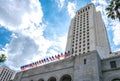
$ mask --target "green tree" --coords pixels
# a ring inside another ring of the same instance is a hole
[[[120,22],[120,0],[111,0],[110,3],[106,9],[108,18],[114,19],[113,20],[118,18]]]
[[[5,62],[6,61],[6,57],[5,54],[1,54],[0,57],[0,62]]]

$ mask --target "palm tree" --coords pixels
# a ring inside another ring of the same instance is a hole
[[[5,54],[1,54],[0,57],[0,62],[2,62],[6,61],[6,57]]]
[[[108,18],[114,19],[113,20],[118,18],[120,22],[120,0],[111,0],[110,3],[106,9]]]

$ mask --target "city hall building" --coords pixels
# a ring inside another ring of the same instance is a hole
[[[112,53],[111,51],[109,42],[105,25],[102,19],[100,12],[96,12],[96,10],[94,4],[91,3],[86,6],[82,8],[77,11],[75,16],[72,20],[70,26],[68,34],[66,49],[66,51],[70,51],[70,56],[61,60],[45,64],[44,65],[22,71],[17,73],[14,79],[14,81],[120,81],[120,52],[116,52]]]

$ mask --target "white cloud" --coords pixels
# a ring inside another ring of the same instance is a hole
[[[108,20],[105,9],[106,8],[108,4],[107,4],[106,0],[92,0],[92,4],[93,2],[96,6],[96,11],[100,11],[102,15],[103,21],[105,22],[106,26],[106,28],[109,23]]]
[[[102,5],[107,5],[107,4],[106,0],[92,0],[92,3]]]
[[[120,25],[119,21],[115,21],[113,27],[112,26],[113,30],[113,41],[115,45],[120,45]]]
[[[42,21],[43,14],[41,5],[39,1],[40,0],[4,0],[6,1],[0,0],[0,12],[1,10],[0,19],[0,24],[13,32],[12,36],[11,34],[12,39],[9,44],[6,44],[5,49],[4,47],[2,51],[0,51],[0,53],[5,53],[7,56],[7,62],[5,63],[9,64],[9,66],[15,69],[17,69],[22,65],[36,61],[41,59],[44,57],[54,55],[54,53],[58,53],[58,51],[56,50],[64,51],[66,38],[66,35],[59,37],[55,35],[55,37],[54,38],[58,40],[53,40],[51,41],[47,39],[43,36],[43,32],[44,32],[46,26]],[[60,0],[61,4],[65,1],[64,0]],[[50,49],[49,51],[50,46],[51,47],[55,48],[55,51],[54,49]]]
[[[24,30],[24,29],[29,27],[31,24],[32,23],[34,23],[38,25],[42,20],[43,13],[41,7],[41,5],[38,0],[25,0],[27,1],[21,0],[14,0],[16,1],[11,0],[7,0],[5,1],[1,0],[0,3],[0,12],[1,10],[0,19],[0,24],[6,27],[10,30],[15,31],[19,29],[20,30]]]
[[[56,0],[57,3],[59,8],[61,8],[59,9],[63,8],[65,1],[66,0]]]
[[[71,2],[68,2],[68,7],[67,5],[68,12],[71,18],[73,18],[75,15],[76,4]]]
[[[26,37],[22,35],[17,35],[17,38],[13,38],[11,42],[9,43],[11,44],[6,45],[6,47],[4,51],[6,51],[7,57],[7,63],[11,65],[16,67],[20,67],[20,65],[21,65],[27,62],[25,61],[27,60],[31,60],[33,55],[38,51],[38,46],[39,45],[35,44],[34,40],[28,37]]]

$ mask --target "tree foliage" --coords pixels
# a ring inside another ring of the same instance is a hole
[[[6,61],[6,57],[5,54],[1,54],[0,57],[0,62],[5,62]]]
[[[114,19],[113,20],[118,18],[120,22],[120,0],[111,0],[110,3],[106,9],[108,18]]]

